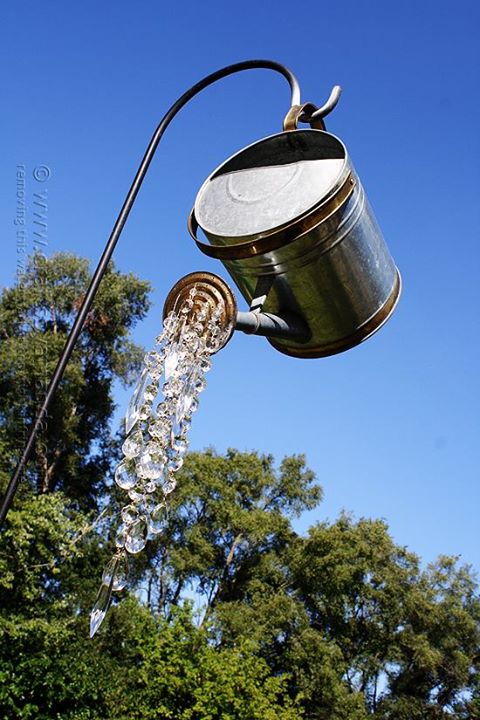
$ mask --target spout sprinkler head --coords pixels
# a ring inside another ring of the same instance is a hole
[[[172,288],[168,294],[164,304],[163,313],[164,318],[172,312],[178,314],[181,310],[186,311],[186,321],[190,324],[194,324],[200,314],[207,306],[210,316],[214,317],[222,338],[221,344],[215,348],[215,353],[225,346],[230,339],[234,331],[237,317],[237,304],[232,291],[226,282],[215,274],[204,271],[191,273],[181,278]],[[190,305],[187,301],[191,298]]]

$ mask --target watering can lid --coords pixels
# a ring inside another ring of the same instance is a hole
[[[240,151],[226,161],[209,176],[200,189],[195,202],[195,214],[199,225],[208,234],[231,238],[242,238],[275,229],[302,216],[328,197],[341,183],[347,170],[347,153],[343,144],[334,136],[323,131],[313,130],[294,130],[271,136],[257,142]]]

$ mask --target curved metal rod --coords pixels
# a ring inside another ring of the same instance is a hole
[[[227,66],[207,76],[191,87],[174,103],[163,117],[153,135],[118,216],[72,327],[46,392],[45,398],[32,427],[24,449],[7,488],[0,510],[0,529],[11,505],[24,468],[31,455],[36,437],[46,415],[74,348],[116,245],[158,145],[166,129],[172,120],[188,101],[204,89],[218,80],[237,72],[252,69],[268,69],[278,72],[287,79],[291,90],[291,105],[300,104],[300,89],[297,79],[290,70],[281,64],[270,60],[248,60]]]
[[[311,119],[319,118],[323,118],[331,112],[336,106],[340,98],[342,90],[341,86],[338,85],[334,86],[326,103],[319,108],[312,114]]]
[[[320,108],[316,108],[311,114],[302,114],[299,119],[302,122],[310,122],[315,120],[322,119],[328,115],[336,106],[340,98],[342,90],[341,86],[337,85],[333,87],[333,88],[327,101]]]

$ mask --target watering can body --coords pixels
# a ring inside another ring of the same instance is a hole
[[[303,318],[309,329],[309,337],[301,342],[286,338],[269,340],[278,350],[295,357],[322,357],[346,350],[360,343],[380,328],[392,313],[398,300],[401,286],[400,276],[387,247],[346,149],[339,139],[325,131],[308,129],[287,131],[264,139],[244,149],[225,162],[208,177],[198,193],[189,223],[191,233],[203,253],[221,260],[247,302],[261,307],[263,312],[276,314],[294,313]],[[197,232],[200,227],[209,242],[198,239]]]

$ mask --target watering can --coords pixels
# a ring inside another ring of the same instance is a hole
[[[237,152],[212,172],[199,189],[189,220],[189,231],[201,251],[208,256],[220,260],[257,317],[287,319],[296,332],[264,333],[275,348],[288,355],[301,358],[317,358],[345,351],[369,337],[383,325],[393,312],[401,292],[401,279],[344,144],[321,126],[298,130],[297,123],[302,107],[291,109],[285,120],[283,132],[262,139]],[[248,313],[240,313],[236,328],[256,332]]]

